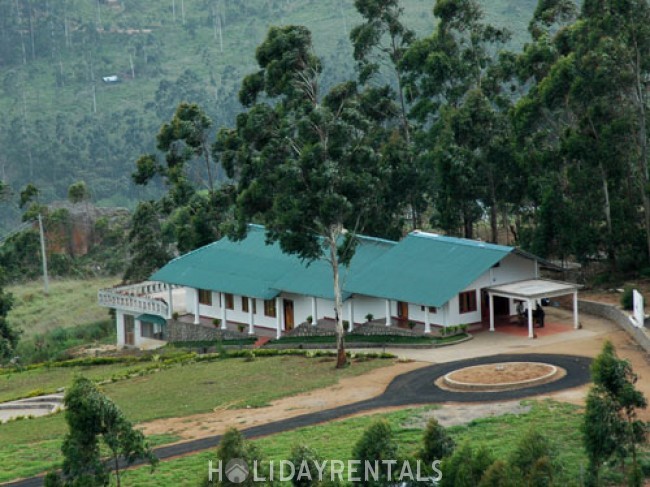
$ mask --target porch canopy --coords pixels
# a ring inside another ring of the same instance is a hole
[[[573,294],[573,314],[574,328],[578,329],[578,290],[581,286],[577,284],[566,282],[543,279],[529,279],[490,287],[486,289],[489,297],[490,321],[490,331],[494,331],[494,296],[516,299],[526,302],[527,306],[527,311],[529,338],[534,338],[533,325],[533,308],[538,299],[563,296]]]

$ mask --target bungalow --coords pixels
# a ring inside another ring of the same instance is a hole
[[[266,244],[264,227],[251,224],[246,238],[236,242],[225,238],[176,258],[152,275],[150,281],[135,285],[99,290],[99,304],[116,310],[117,346],[155,346],[165,342],[169,337],[168,325],[177,324],[179,314],[192,326],[199,327],[213,321],[224,331],[234,324],[251,335],[264,334],[279,337],[305,321],[315,324],[335,319],[335,312],[331,268],[326,261],[305,262],[295,256],[283,253],[277,243]],[[433,328],[478,323],[489,319],[490,329],[494,331],[495,317],[516,315],[519,301],[527,302],[529,335],[533,337],[531,312],[537,299],[573,293],[575,322],[577,327],[577,285],[538,278],[541,259],[515,248],[419,231],[415,231],[399,242],[359,235],[356,251],[350,265],[342,268],[341,283],[344,302],[344,318],[352,328],[371,319],[390,327],[411,322],[422,326],[424,333],[431,333]]]

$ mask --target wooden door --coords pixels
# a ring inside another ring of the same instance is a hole
[[[408,308],[408,303],[406,302],[398,301],[397,306],[397,314],[399,319],[403,321],[409,320],[408,319],[409,315]]]
[[[285,331],[293,330],[294,326],[294,304],[292,300],[283,299],[284,319],[284,327]]]
[[[135,335],[134,320],[133,316],[129,315],[124,315],[124,329],[125,345],[134,345],[135,341]]]

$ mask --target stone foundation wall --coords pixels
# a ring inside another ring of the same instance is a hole
[[[335,330],[330,328],[325,328],[318,325],[313,325],[306,323],[302,323],[296,327],[292,330],[286,333],[285,336],[296,337],[328,336],[332,336],[336,335]]]
[[[634,326],[627,313],[614,305],[584,300],[579,300],[579,311],[589,314],[599,316],[612,321],[616,323],[637,341],[642,348],[648,353],[650,353],[650,337],[647,332]]]
[[[353,333],[357,335],[370,336],[384,335],[395,336],[419,337],[423,334],[414,331],[393,326],[387,326],[384,324],[379,324],[370,322],[355,326]]]
[[[222,330],[216,327],[212,328],[201,325],[172,320],[168,320],[166,340],[170,342],[202,341],[223,340],[249,338],[247,334],[229,330]]]

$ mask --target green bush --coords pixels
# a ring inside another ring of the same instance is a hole
[[[231,460],[239,459],[245,461],[249,468],[257,461],[259,475],[266,476],[262,471],[264,463],[258,450],[252,443],[246,441],[238,430],[234,428],[230,428],[224,433],[217,451],[217,458],[221,461],[222,469],[222,479],[220,482],[215,479],[211,483],[207,476],[203,482],[202,486],[232,486],[253,487],[255,484],[253,475],[249,475],[243,482],[236,483],[230,482],[225,474],[226,467]]]
[[[435,418],[431,418],[428,422],[423,438],[423,448],[419,455],[422,460],[430,465],[434,460],[441,460],[446,457],[450,456],[453,452],[455,445],[454,441],[447,433],[444,427],[440,425]]]
[[[521,475],[525,480],[527,485],[551,485],[555,468],[552,461],[555,457],[555,452],[547,438],[535,430],[530,430],[520,439],[510,458],[510,463],[512,467],[519,471]]]
[[[507,463],[502,460],[497,460],[486,470],[482,477],[478,487],[519,487],[523,485],[527,485],[516,471]]]
[[[292,485],[296,487],[307,487],[316,486],[320,484],[318,481],[319,477],[318,469],[316,467],[316,462],[322,465],[322,460],[318,454],[312,449],[305,445],[297,445],[292,449],[289,461],[293,464],[296,469],[296,473],[300,470],[302,464],[306,463],[309,475],[301,476],[299,480],[295,474],[292,480]],[[324,481],[327,475],[323,474],[323,479]]]
[[[391,459],[397,459],[398,451],[398,447],[390,424],[384,420],[378,420],[369,426],[355,445],[352,452],[352,458],[360,461],[363,466],[367,461],[372,464],[376,461]],[[376,486],[380,486],[387,485],[388,480],[388,473],[385,465],[380,463],[380,472],[378,481],[369,479],[362,483],[353,485]]]
[[[633,308],[633,288],[629,286],[626,286],[623,293],[621,297],[621,306],[626,310],[632,310]]]
[[[491,452],[482,446],[475,450],[468,444],[465,444],[454,452],[454,454],[443,461],[441,471],[442,472],[441,487],[474,487],[479,484],[484,474],[490,467],[494,461]]]

